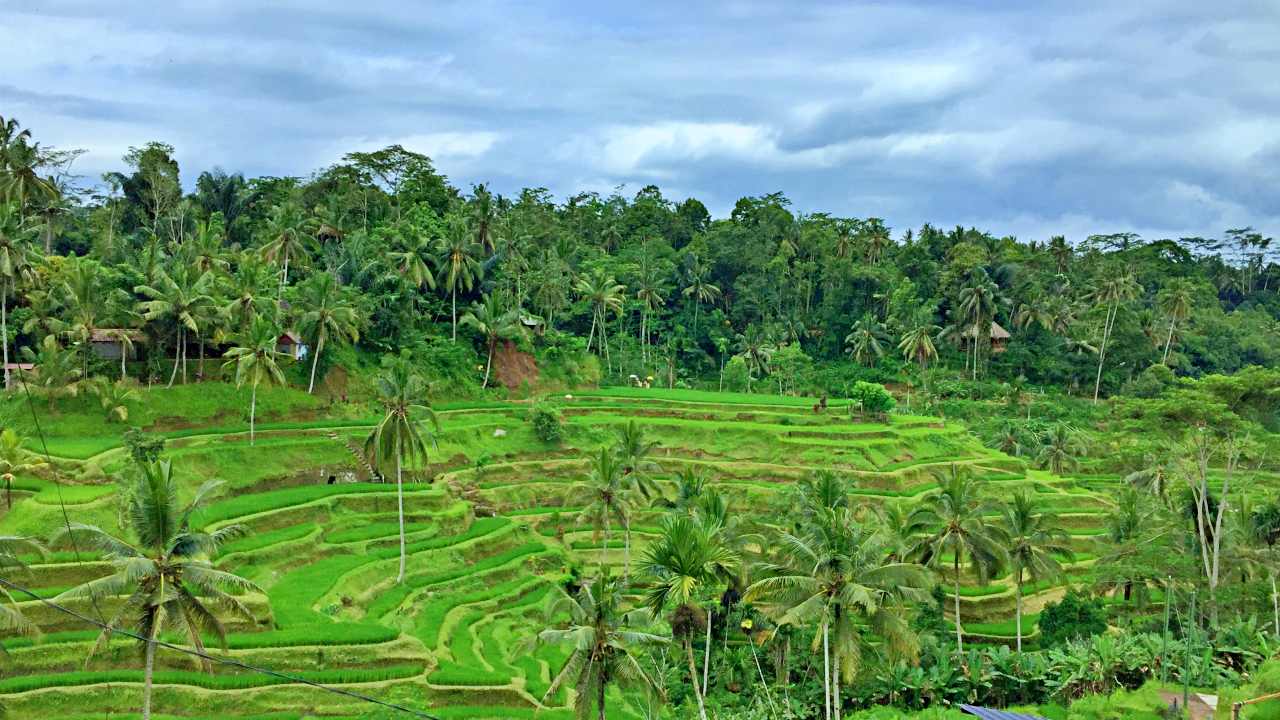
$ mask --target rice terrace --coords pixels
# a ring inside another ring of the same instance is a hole
[[[20,720],[961,720],[1280,719],[1280,256],[1276,161],[1280,16],[1270,3],[966,3],[942,0],[593,3],[81,2],[13,2],[0,25],[0,718]]]

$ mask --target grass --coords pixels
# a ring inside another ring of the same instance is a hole
[[[77,671],[54,674],[21,676],[0,679],[0,693],[18,693],[38,689],[108,683],[142,683],[144,672],[132,670],[108,670],[104,671]],[[153,681],[157,684],[180,684],[215,690],[236,690],[291,683],[290,679],[258,674],[209,674],[198,672],[161,670],[154,673]],[[290,672],[290,676],[326,684],[342,684],[365,683],[408,678],[421,674],[423,668],[418,665],[398,665],[389,667],[362,669],[348,669]]]

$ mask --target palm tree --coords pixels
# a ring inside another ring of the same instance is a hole
[[[1022,652],[1022,605],[1024,574],[1034,582],[1059,576],[1062,571],[1058,558],[1071,559],[1074,555],[1070,546],[1070,537],[1058,523],[1054,515],[1036,511],[1034,501],[1030,493],[1023,489],[1013,495],[1012,500],[1001,507],[1002,530],[1007,539],[1007,550],[1015,581],[1015,612],[1016,650]]]
[[[465,292],[470,291],[482,274],[483,268],[480,262],[483,250],[477,243],[473,242],[465,221],[459,217],[453,217],[447,223],[445,235],[441,239],[438,245],[439,258],[437,263],[439,276],[438,281],[451,295],[452,338],[456,343],[458,322],[457,309],[457,294],[460,287]]]
[[[871,362],[883,356],[885,351],[882,343],[889,341],[883,324],[876,320],[873,315],[867,313],[855,323],[851,331],[844,339],[846,350],[859,365],[870,366]]]
[[[3,357],[3,365],[6,376],[9,371],[8,298],[15,292],[18,285],[30,281],[33,276],[29,239],[33,231],[22,222],[18,206],[14,203],[2,203],[0,207],[0,346]],[[5,377],[5,387],[9,386]]]
[[[1110,275],[1091,292],[1090,296],[1095,305],[1106,307],[1106,316],[1104,322],[1103,335],[1098,354],[1099,358],[1093,400],[1096,405],[1099,400],[1101,376],[1106,356],[1107,346],[1120,305],[1136,297],[1141,288],[1131,273],[1119,273]]]
[[[1043,443],[1037,457],[1037,462],[1041,467],[1049,469],[1055,474],[1062,475],[1068,467],[1074,466],[1077,462],[1076,456],[1081,449],[1080,445],[1079,434],[1073,427],[1063,423],[1057,423],[1043,435]]]
[[[748,370],[748,386],[747,391],[751,392],[752,382],[757,372],[763,376],[769,372],[769,365],[774,349],[767,336],[758,326],[752,324],[747,327],[744,333],[738,334],[736,340],[736,349],[745,362]]]
[[[1169,318],[1170,322],[1162,358],[1162,363],[1167,365],[1169,352],[1177,323],[1187,318],[1190,314],[1194,298],[1194,286],[1187,280],[1180,278],[1174,278],[1158,294],[1156,299],[1162,310]]]
[[[304,334],[314,340],[312,361],[307,394],[313,393],[319,357],[330,337],[339,342],[346,340],[356,342],[359,338],[359,317],[354,303],[342,291],[331,274],[327,272],[320,272],[307,280],[299,289],[301,311],[300,326]]]
[[[569,683],[573,683],[575,715],[579,718],[587,718],[594,700],[598,720],[606,719],[606,694],[610,685],[615,684],[625,689],[636,689],[659,695],[663,689],[645,671],[636,658],[643,647],[663,645],[667,642],[664,638],[633,628],[640,624],[632,613],[623,612],[625,586],[603,574],[589,584],[584,584],[572,597],[562,593],[549,609],[549,616],[555,618],[569,617],[564,627],[544,630],[538,636],[539,643],[571,646],[571,654],[552,682],[542,700],[545,704]]]
[[[281,273],[277,300],[282,299],[284,287],[288,284],[289,267],[291,263],[303,264],[307,261],[308,244],[316,225],[311,218],[304,217],[302,208],[296,202],[286,201],[271,209],[267,222],[267,241],[261,249],[264,257],[270,262],[278,263],[281,267]]]
[[[240,337],[238,345],[229,349],[224,356],[228,358],[223,367],[234,365],[236,386],[241,388],[247,382],[251,387],[251,401],[249,417],[250,445],[255,443],[256,397],[259,385],[263,383],[285,385],[286,381],[278,361],[283,354],[277,350],[280,333],[278,327],[266,318],[258,317],[247,333]]]
[[[62,269],[62,280],[58,288],[64,309],[65,317],[62,329],[72,343],[78,344],[82,361],[82,376],[87,378],[89,374],[89,360],[93,353],[91,342],[108,308],[107,294],[102,266],[95,262],[75,256],[68,258]]]
[[[400,556],[397,584],[404,581],[406,562],[406,548],[403,491],[403,467],[406,461],[418,459],[425,465],[427,457],[427,439],[433,436],[423,434],[421,427],[427,421],[437,432],[439,428],[438,418],[427,402],[428,383],[416,370],[408,351],[403,349],[400,356],[384,359],[382,371],[376,379],[376,388],[385,412],[383,419],[372,429],[365,442],[365,454],[381,473],[388,463],[394,462],[397,487]]]
[[[155,284],[135,286],[134,291],[148,299],[139,304],[139,309],[145,321],[172,320],[176,328],[176,341],[174,366],[168,384],[170,388],[174,382],[180,365],[184,368],[183,377],[185,383],[186,348],[187,332],[200,333],[200,320],[215,302],[210,294],[215,277],[207,272],[199,273],[184,265],[179,264],[170,271],[158,271]]]
[[[1051,237],[1048,247],[1049,252],[1054,258],[1056,265],[1056,269],[1059,274],[1065,274],[1069,263],[1073,253],[1073,249],[1066,241],[1065,237],[1060,235]]]
[[[209,605],[233,612],[253,622],[253,614],[233,593],[261,590],[251,581],[213,567],[211,559],[224,543],[245,533],[243,526],[229,525],[211,533],[190,528],[194,513],[206,504],[221,483],[213,480],[202,484],[191,501],[184,505],[179,498],[179,484],[167,460],[143,466],[129,495],[128,529],[137,543],[111,535],[96,526],[74,523],[56,537],[83,540],[103,553],[116,568],[113,574],[90,581],[57,596],[58,602],[76,598],[120,597],[124,600],[90,652],[89,659],[107,646],[113,631],[127,621],[144,639],[145,666],[142,717],[147,720],[151,717],[152,680],[157,638],[169,627],[181,632],[199,653],[205,650],[203,635],[210,632],[218,638],[226,652],[226,629]],[[201,659],[202,665],[209,672],[209,661]]]
[[[937,353],[933,338],[940,330],[939,326],[931,322],[928,318],[918,320],[904,332],[898,346],[905,360],[916,362],[921,372],[927,369],[930,360],[936,359]]]
[[[428,236],[416,234],[408,237],[402,236],[395,249],[389,252],[389,256],[400,275],[418,290],[436,288],[436,282],[432,268],[437,243]]]
[[[598,531],[602,531],[602,542],[600,563],[603,568],[608,545],[612,519],[616,519],[623,527],[627,537],[625,563],[629,573],[629,530],[633,498],[624,480],[622,465],[613,451],[602,446],[591,459],[587,476],[575,484],[573,493],[584,504],[579,514],[580,520],[588,522]]]
[[[500,340],[526,336],[527,332],[518,310],[513,308],[506,310],[501,309],[499,298],[492,294],[484,294],[479,302],[474,303],[470,309],[466,311],[460,320],[461,324],[473,327],[484,339],[486,347],[486,360],[485,373],[482,386],[486,388],[491,375],[492,361],[497,344]]]
[[[613,275],[609,274],[602,268],[596,268],[595,272],[581,276],[576,285],[576,289],[580,296],[587,300],[592,310],[592,323],[588,339],[587,351],[589,352],[594,338],[599,337],[598,349],[606,359],[607,367],[611,372],[611,365],[607,334],[607,317],[609,313],[622,314],[625,286],[618,283]]]
[[[981,357],[980,350],[983,346],[990,344],[991,325],[994,320],[997,306],[1000,302],[998,285],[992,282],[984,270],[978,268],[972,275],[968,285],[960,291],[959,308],[971,329],[965,333],[972,345],[973,380],[977,378],[979,362]]]
[[[671,622],[673,632],[684,644],[691,681],[698,704],[700,717],[705,720],[707,716],[703,696],[705,689],[699,681],[692,645],[698,613],[695,606],[698,596],[718,580],[733,576],[739,563],[737,555],[724,545],[718,532],[689,516],[673,515],[665,519],[659,537],[646,548],[642,566],[651,583],[644,603],[657,615],[671,604],[677,606]],[[711,616],[706,617],[709,652]]]
[[[31,455],[24,449],[25,438],[11,428],[5,428],[0,433],[0,478],[5,482],[6,502],[6,508],[12,508],[12,483],[16,475],[29,473],[43,466],[43,463],[33,460]]]
[[[664,294],[667,289],[655,270],[646,262],[642,265],[638,278],[636,297],[640,304],[641,311],[640,336],[640,342],[645,362],[648,358],[648,349],[652,332],[650,318],[665,302]]]
[[[11,577],[19,572],[26,571],[26,566],[22,559],[22,555],[32,555],[43,556],[46,551],[39,542],[29,538],[14,536],[0,536],[0,577],[6,576]],[[26,618],[6,585],[0,583],[0,599],[7,600],[7,604],[0,602],[0,631],[38,638],[40,634],[38,627]],[[6,429],[4,435],[12,434],[12,430]],[[0,656],[4,651],[0,645]],[[4,707],[0,706],[0,716]]]
[[[850,507],[818,508],[798,533],[778,532],[776,559],[762,564],[763,578],[749,586],[744,598],[764,602],[780,626],[817,626],[812,648],[823,647],[824,701],[826,717],[840,717],[840,681],[851,683],[874,634],[891,657],[913,656],[919,647],[909,624],[906,602],[926,602],[932,582],[924,566],[894,560],[895,550],[890,535],[874,523],[862,522]]]
[[[695,258],[688,269],[686,285],[682,292],[685,297],[690,298],[694,301],[695,313],[693,328],[694,337],[697,338],[697,330],[699,309],[702,304],[712,304],[721,296],[722,292],[720,288],[709,281],[709,269]]]
[[[52,178],[41,178],[38,173],[41,167],[46,161],[45,153],[38,143],[30,143],[25,136],[19,134],[15,141],[10,141],[4,149],[3,161],[4,171],[0,176],[0,199],[16,203],[20,214],[25,218],[25,209],[33,200],[56,197],[59,191],[57,184]]]
[[[493,201],[493,196],[485,184],[480,184],[473,187],[473,200],[470,206],[470,219],[474,232],[475,243],[484,250],[491,253],[495,251],[494,230],[498,217],[497,207]]]
[[[271,282],[270,271],[255,254],[245,253],[240,256],[234,273],[227,277],[224,296],[231,298],[222,308],[223,313],[231,323],[235,332],[242,332],[250,328],[257,316],[272,308],[275,303],[268,295]]]
[[[960,604],[960,567],[965,558],[981,584],[985,584],[989,576],[1007,561],[1002,530],[988,523],[985,516],[997,510],[995,504],[981,497],[979,484],[966,469],[961,471],[954,463],[945,477],[938,477],[938,490],[928,495],[912,515],[912,524],[928,529],[917,545],[916,553],[923,564],[938,569],[950,556],[955,586],[954,605],[957,653],[963,653]]]

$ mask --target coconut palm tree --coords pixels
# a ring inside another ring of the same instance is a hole
[[[605,357],[608,369],[611,370],[607,332],[607,320],[609,313],[621,315],[625,296],[625,286],[618,283],[613,275],[608,273],[602,268],[598,268],[593,272],[579,277],[576,287],[578,294],[589,303],[592,310],[592,325],[589,333],[587,349],[589,353],[595,337],[599,337],[598,351]]]
[[[1099,400],[1101,376],[1106,357],[1107,347],[1120,306],[1135,298],[1142,289],[1132,274],[1126,273],[1111,273],[1092,290],[1089,297],[1095,305],[1106,308],[1102,339],[1098,352],[1098,367],[1095,381],[1094,404]]]
[[[490,253],[495,251],[495,243],[494,232],[498,217],[498,210],[491,193],[485,184],[480,184],[473,187],[473,198],[470,204],[470,223],[473,229],[474,241],[480,248]]]
[[[0,176],[0,199],[16,203],[21,216],[26,217],[25,212],[28,205],[36,201],[57,197],[59,190],[58,185],[52,177],[40,177],[39,170],[47,161],[46,153],[39,143],[28,142],[27,138],[20,135],[14,141],[10,141],[4,149],[3,163],[4,171]]]
[[[432,265],[435,261],[436,241],[425,235],[414,234],[409,236],[401,235],[395,247],[388,255],[399,274],[414,287],[420,290],[427,289],[433,290],[437,287]]]
[[[160,269],[153,284],[135,286],[135,292],[147,298],[137,306],[144,320],[151,322],[164,320],[173,322],[176,330],[175,360],[168,386],[172,386],[177,376],[179,366],[184,367],[183,378],[185,382],[187,332],[200,334],[201,330],[200,319],[207,316],[206,311],[215,303],[211,294],[215,277],[209,272],[200,273],[180,263],[169,271]]]
[[[855,323],[851,331],[844,339],[846,351],[859,365],[869,366],[884,355],[884,343],[889,341],[884,325],[868,312]]]
[[[940,330],[939,326],[932,323],[930,318],[918,318],[914,324],[905,330],[897,347],[902,354],[905,360],[916,362],[922,374],[930,361],[937,358],[937,350],[933,339]]]
[[[231,299],[222,307],[223,313],[230,322],[233,333],[244,332],[251,327],[256,317],[274,308],[276,302],[268,296],[271,283],[271,272],[256,254],[245,253],[239,256],[234,273],[226,277],[224,283],[223,296]]]
[[[251,400],[249,416],[250,445],[255,443],[256,394],[262,383],[284,385],[286,381],[280,366],[280,360],[283,355],[277,348],[280,334],[279,328],[265,317],[257,317],[248,332],[240,336],[238,343],[224,354],[227,359],[223,367],[234,366],[236,387],[242,387],[247,382],[251,388]]]
[[[1024,580],[1027,576],[1033,582],[1058,577],[1063,572],[1058,558],[1069,559],[1074,557],[1068,533],[1058,524],[1056,516],[1036,510],[1033,498],[1026,489],[1022,489],[1001,507],[1002,530],[1006,538],[1006,547],[1015,582],[1015,622],[1017,651],[1022,652],[1022,604]]]
[[[610,685],[661,695],[662,688],[644,669],[636,657],[645,647],[665,645],[667,639],[634,628],[644,626],[644,619],[623,611],[625,586],[605,574],[578,589],[572,596],[561,593],[549,608],[548,615],[564,626],[541,631],[538,636],[539,643],[570,646],[571,654],[552,682],[542,700],[545,704],[571,683],[574,690],[574,710],[578,718],[589,718],[592,702],[595,706],[598,720],[606,719],[606,695]]]
[[[260,248],[264,258],[270,262],[279,263],[281,270],[277,299],[282,299],[284,289],[288,282],[290,264],[305,265],[308,258],[308,245],[317,226],[312,218],[306,217],[301,206],[292,201],[286,201],[271,209],[266,224],[266,243]]]
[[[917,544],[915,554],[922,564],[937,569],[949,560],[952,566],[954,585],[954,605],[957,653],[963,653],[960,604],[961,564],[967,560],[971,570],[982,584],[1008,560],[1002,529],[988,523],[985,516],[997,511],[997,505],[980,495],[980,487],[967,468],[962,470],[953,464],[947,474],[938,478],[938,489],[927,496],[912,515],[912,524],[927,529]]]
[[[319,358],[329,340],[357,342],[359,338],[359,316],[354,302],[343,291],[329,272],[320,272],[308,279],[299,288],[299,305],[302,313],[299,320],[299,326],[305,336],[313,339],[311,368],[309,374],[308,395],[313,392]]]
[[[925,567],[894,559],[895,549],[892,539],[876,522],[863,522],[850,507],[818,508],[798,532],[778,532],[775,555],[758,568],[763,577],[747,587],[746,600],[762,602],[779,626],[817,627],[812,643],[815,652],[820,644],[823,655],[824,716],[840,718],[840,682],[852,682],[875,635],[890,658],[912,657],[919,647],[909,623],[906,602],[927,602],[932,581]]]
[[[19,285],[28,282],[34,277],[30,241],[32,230],[23,223],[17,204],[7,202],[0,205],[0,350],[3,356],[3,366],[7,375],[10,362],[8,324],[8,301]]]
[[[708,268],[694,256],[688,270],[686,284],[682,292],[684,296],[693,300],[695,311],[693,329],[694,338],[697,338],[697,330],[699,310],[702,304],[712,304],[721,297],[722,293],[721,289],[709,280],[710,273]]]
[[[1077,462],[1076,456],[1082,450],[1078,432],[1068,424],[1058,423],[1053,426],[1041,436],[1043,443],[1037,456],[1037,462],[1042,468],[1046,468],[1058,475],[1062,475],[1070,467],[1074,466]]]
[[[493,355],[500,340],[527,336],[528,332],[522,321],[519,311],[515,308],[504,310],[498,297],[493,294],[484,294],[460,319],[461,324],[472,328],[484,338],[486,349],[486,365],[482,387],[487,387],[491,374]]]
[[[990,334],[997,308],[1001,301],[998,287],[980,267],[972,273],[967,285],[961,289],[959,297],[959,308],[969,328],[965,334],[972,346],[973,380],[977,378],[982,346],[990,346]]]
[[[0,536],[0,577],[9,577],[28,570],[21,556],[28,555],[42,556],[46,554],[45,548],[37,541],[29,538],[16,536]],[[39,637],[40,633],[39,628],[24,615],[7,586],[0,584],[0,599],[7,602],[0,602],[0,631],[31,637]],[[11,430],[5,429],[4,434],[12,434]],[[0,645],[0,656],[5,650]],[[4,707],[0,706],[0,716]]]
[[[1194,298],[1194,287],[1187,279],[1175,278],[1168,283],[1157,295],[1157,302],[1170,321],[1162,358],[1162,363],[1167,365],[1170,348],[1177,324],[1187,318],[1190,314]]]
[[[1060,236],[1051,237],[1048,247],[1050,255],[1054,258],[1056,271],[1060,274],[1065,274],[1067,270],[1070,260],[1073,254],[1073,249],[1067,242],[1064,236]]]
[[[438,258],[437,262],[438,282],[451,296],[452,338],[456,343],[458,322],[457,307],[457,295],[460,288],[465,292],[470,291],[479,280],[484,270],[480,261],[484,249],[474,241],[465,221],[460,217],[453,217],[448,220],[445,233],[437,245]]]
[[[770,342],[766,333],[757,326],[753,324],[748,326],[744,332],[737,335],[736,340],[736,349],[738,353],[745,361],[748,372],[748,392],[751,392],[752,382],[757,373],[762,376],[768,374],[774,347]]]
[[[36,460],[24,448],[25,438],[11,428],[5,428],[0,433],[0,477],[5,483],[5,499],[7,508],[12,508],[12,482],[18,474],[31,473],[45,464]]]
[[[640,304],[641,314],[641,320],[639,332],[640,342],[644,360],[648,361],[648,349],[652,332],[650,317],[665,303],[665,293],[667,289],[656,271],[648,262],[646,257],[642,263],[638,276],[636,292],[636,298]]]
[[[676,607],[671,623],[674,636],[680,638],[684,646],[691,680],[699,708],[700,717],[705,720],[707,716],[703,697],[705,689],[699,681],[692,643],[700,613],[696,607],[697,599],[716,582],[733,576],[740,561],[737,555],[724,544],[719,533],[690,516],[672,515],[665,519],[659,536],[647,547],[641,565],[650,581],[644,604],[653,612],[659,615],[669,604]],[[709,652],[711,616],[705,617]]]
[[[109,310],[108,295],[103,268],[100,264],[88,259],[73,256],[67,259],[60,273],[61,279],[58,289],[64,311],[62,330],[71,345],[78,345],[82,362],[81,373],[83,377],[89,378],[89,359],[93,355],[92,340]]]
[[[390,464],[394,462],[397,487],[400,556],[397,583],[403,582],[406,568],[406,548],[403,491],[403,468],[406,461],[420,460],[425,467],[427,456],[427,441],[435,436],[423,432],[423,425],[428,422],[435,431],[439,431],[439,422],[427,399],[429,384],[415,368],[408,350],[403,350],[399,356],[383,359],[383,369],[376,379],[376,388],[384,410],[384,417],[372,430],[365,440],[365,454],[380,473]]]
[[[600,564],[603,568],[613,519],[619,521],[627,537],[625,565],[629,573],[629,527],[634,498],[624,479],[622,466],[613,450],[602,446],[591,459],[587,475],[575,484],[572,493],[584,504],[578,519],[588,522],[602,534]]]
[[[251,581],[213,567],[212,560],[224,543],[246,533],[242,525],[228,525],[210,533],[190,527],[194,514],[207,503],[221,483],[213,480],[201,485],[190,502],[182,504],[178,481],[168,460],[142,465],[129,495],[128,528],[131,538],[114,536],[95,526],[74,523],[54,537],[56,542],[73,538],[99,550],[114,565],[115,572],[66,591],[55,599],[60,602],[78,598],[122,598],[119,608],[90,651],[89,658],[106,648],[114,630],[127,624],[143,638],[144,665],[143,720],[151,718],[152,680],[158,636],[171,628],[181,633],[198,652],[205,652],[204,635],[211,632],[226,650],[226,629],[212,608],[222,609],[254,622],[252,612],[235,596],[240,592],[261,590]],[[209,661],[201,659],[203,669],[211,670]]]

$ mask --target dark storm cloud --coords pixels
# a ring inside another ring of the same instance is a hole
[[[333,2],[111,3],[64,0],[16,3],[0,30],[0,60],[8,70],[0,92],[0,114],[16,115],[46,143],[89,149],[78,167],[87,177],[117,166],[128,146],[159,138],[177,146],[187,182],[214,164],[253,173],[302,175],[339,159],[344,152],[398,142],[430,154],[460,186],[489,179],[503,193],[543,185],[559,195],[659,183],[671,196],[696,195],[721,215],[742,195],[784,191],[798,210],[882,216],[899,230],[928,220],[944,226],[961,223],[1024,236],[1134,230],[1150,235],[1214,234],[1246,223],[1280,233],[1280,22],[1280,7],[1268,2],[1040,3],[921,0],[871,4],[746,0],[724,3],[655,3]]]

